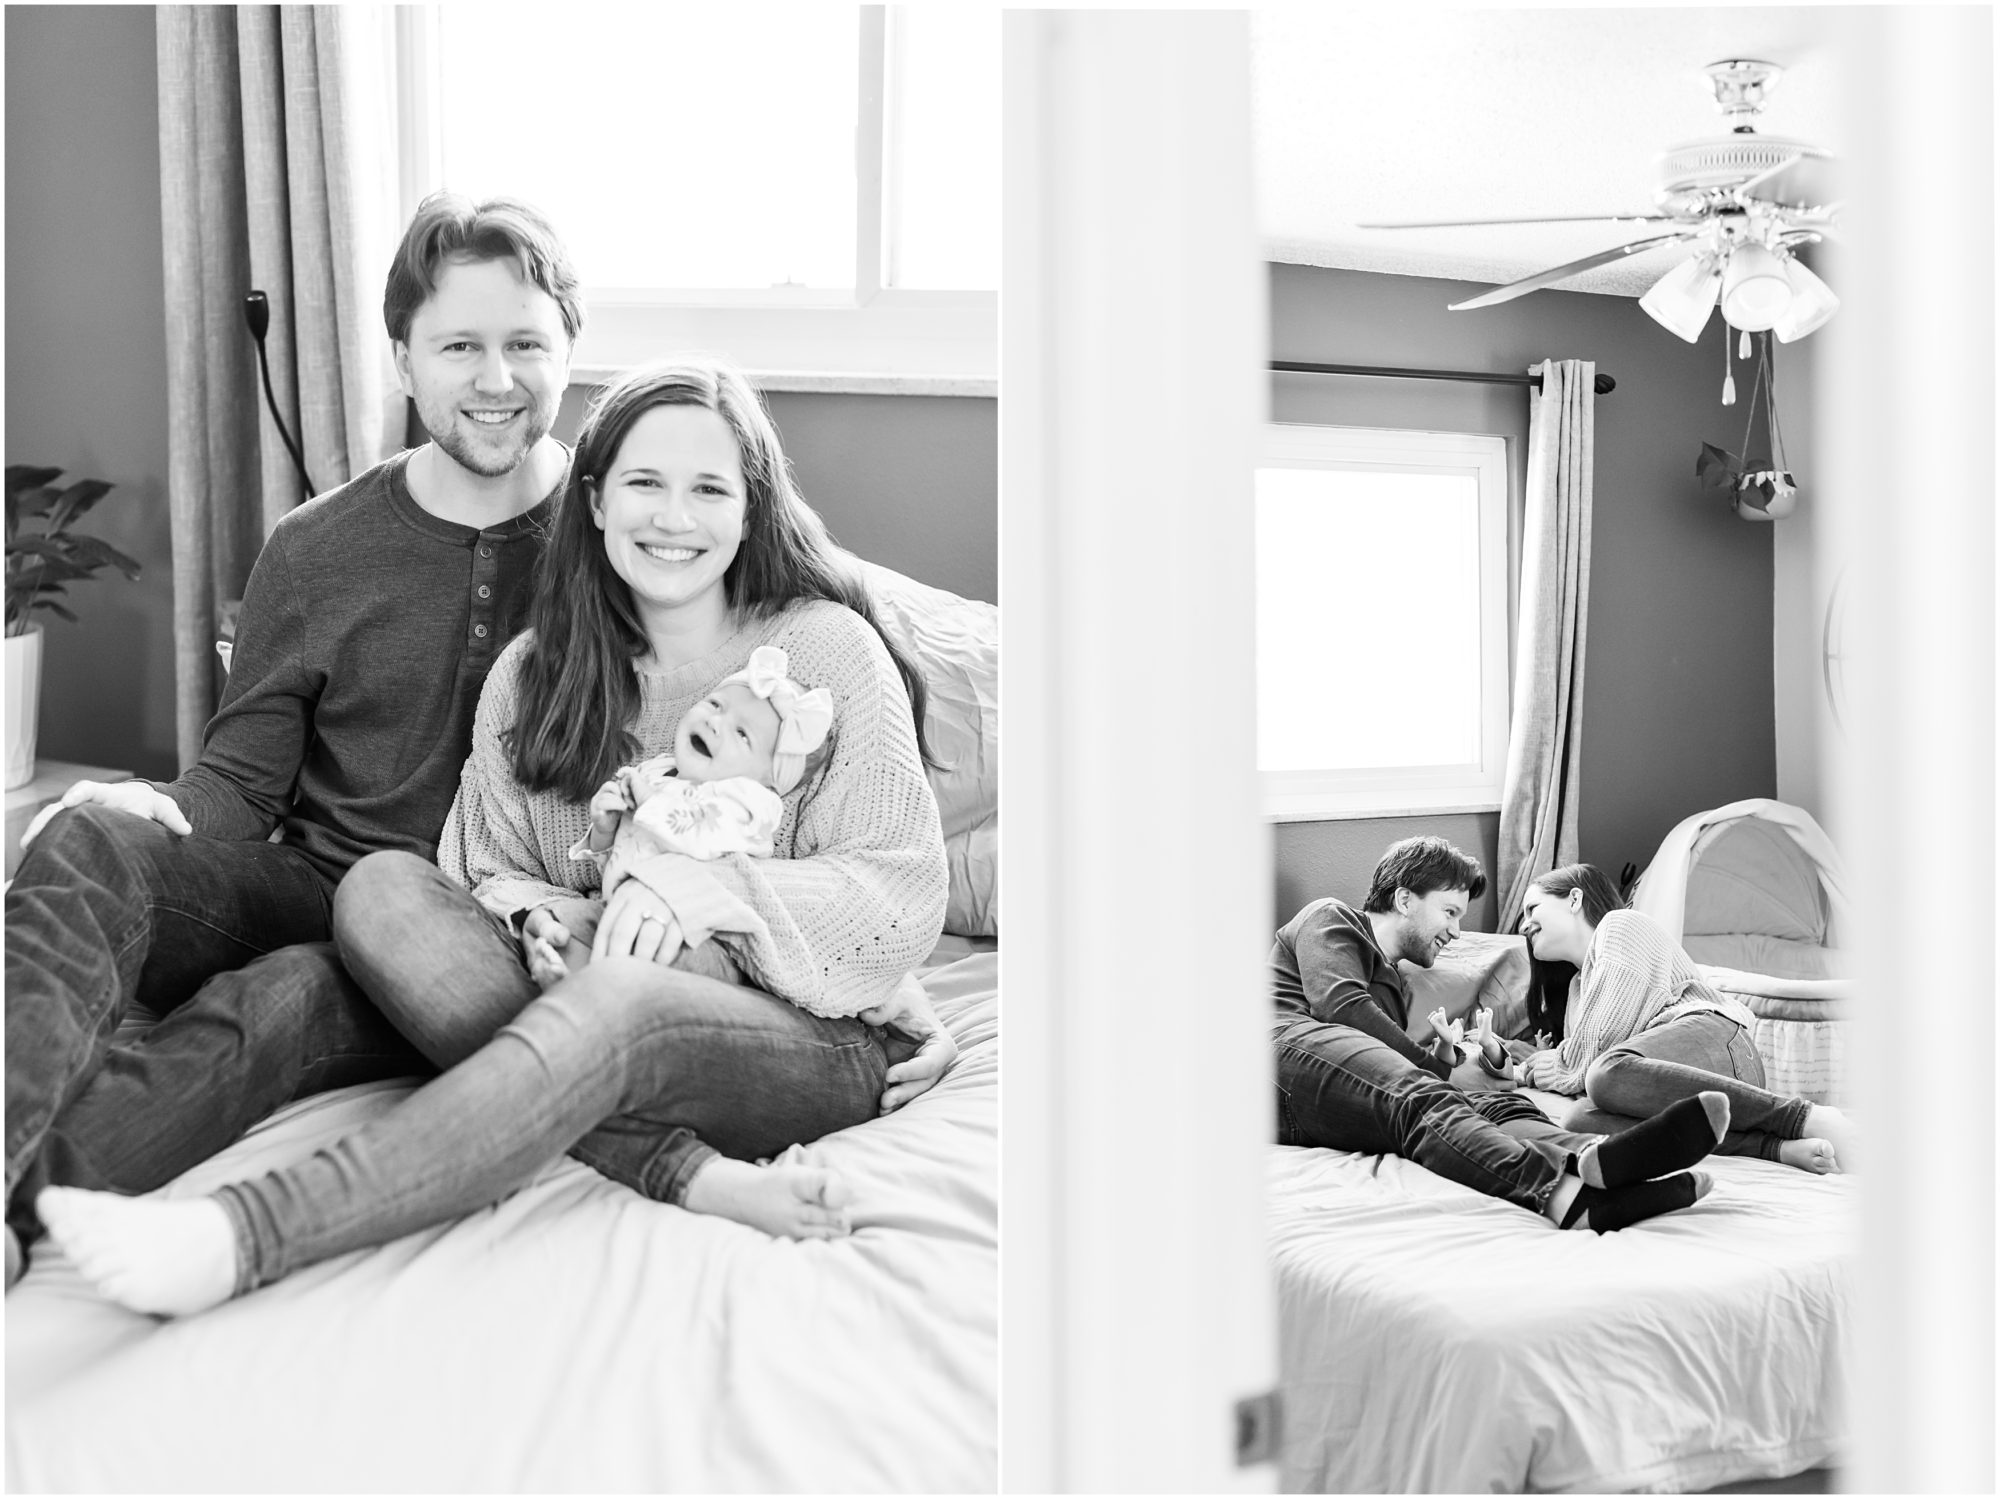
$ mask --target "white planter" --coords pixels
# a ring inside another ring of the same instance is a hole
[[[5,790],[12,790],[32,780],[35,774],[42,639],[41,625],[32,623],[25,634],[5,637],[4,673],[6,757]]]

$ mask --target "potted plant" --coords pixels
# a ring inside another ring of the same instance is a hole
[[[1696,476],[1704,488],[1725,494],[1739,518],[1751,521],[1774,521],[1790,515],[1797,504],[1798,485],[1786,462],[1776,408],[1773,356],[1768,333],[1762,338],[1761,357],[1753,383],[1742,456],[1704,441],[1695,466]],[[1759,432],[1757,419],[1760,402],[1765,414],[1764,430]],[[1753,456],[1761,439],[1766,456]],[[1733,399],[1733,390],[1725,389],[1725,403]]]
[[[114,487],[105,481],[84,478],[57,489],[62,469],[9,464],[5,469],[6,535],[5,675],[6,683],[6,789],[11,790],[34,778],[42,630],[34,615],[42,609],[74,622],[77,616],[62,602],[70,583],[91,577],[109,565],[135,580],[140,576],[140,565],[99,538],[78,534],[71,527]]]

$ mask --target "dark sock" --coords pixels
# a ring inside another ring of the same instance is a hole
[[[1697,1173],[1682,1172],[1665,1178],[1641,1181],[1616,1188],[1581,1187],[1559,1226],[1565,1229],[1576,1227],[1587,1211],[1590,1221],[1581,1225],[1599,1233],[1611,1232],[1693,1204],[1708,1191],[1709,1179]]]
[[[1728,1120],[1727,1098],[1719,1093],[1706,1093],[1678,1101],[1658,1114],[1602,1141],[1595,1152],[1602,1188],[1615,1189],[1690,1167],[1711,1153],[1726,1132]],[[1716,1122],[1712,1100],[1720,1104],[1721,1123]]]

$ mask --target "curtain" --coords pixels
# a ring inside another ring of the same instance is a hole
[[[244,5],[159,7],[157,25],[170,437],[169,486],[173,571],[178,754],[183,769],[196,758],[219,685],[214,648],[223,604],[239,597],[259,547],[279,518],[308,496],[264,404],[255,349],[244,316],[245,293],[258,288],[270,299],[268,350],[272,391],[318,491],[325,492],[380,460],[399,427],[388,414],[401,404],[379,320],[379,285],[390,254],[397,181],[393,151],[393,66],[386,7]]]
[[[1542,376],[1541,392],[1531,398],[1518,628],[1509,742],[1500,813],[1498,859],[1499,931],[1512,931],[1520,917],[1529,883],[1548,870],[1577,860],[1582,720],[1590,548],[1595,370],[1592,361],[1547,360],[1534,371]]]

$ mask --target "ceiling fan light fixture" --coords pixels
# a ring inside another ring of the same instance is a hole
[[[1731,326],[1750,332],[1768,331],[1785,313],[1793,297],[1792,285],[1779,258],[1765,246],[1752,242],[1732,246],[1723,274],[1721,302],[1724,317]]]
[[[1639,305],[1653,319],[1685,341],[1692,343],[1697,340],[1720,296],[1723,278],[1713,256],[1698,253],[1667,272],[1640,298]]]
[[[1772,328],[1779,341],[1788,343],[1804,337],[1825,324],[1839,308],[1839,300],[1823,280],[1794,257],[1786,257],[1782,265],[1792,291],[1791,301]]]

